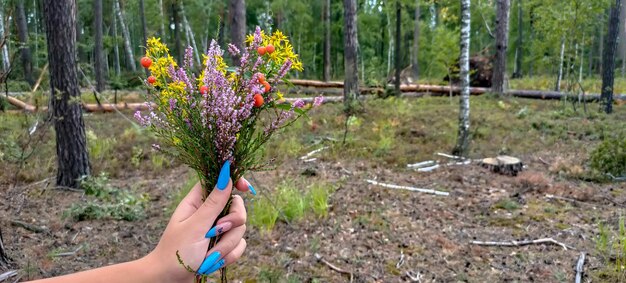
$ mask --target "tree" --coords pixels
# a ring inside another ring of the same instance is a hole
[[[355,113],[355,105],[357,102],[359,93],[358,78],[357,49],[357,5],[356,0],[344,0],[344,66],[345,70],[344,93],[344,107],[347,117]]]
[[[602,56],[603,65],[602,80],[601,98],[605,105],[603,110],[609,115],[612,111],[614,84],[615,59],[617,44],[617,39],[619,32],[619,17],[622,6],[621,0],[614,0],[612,7],[611,5],[608,27],[608,32],[606,35],[604,52]]]
[[[112,15],[111,23],[111,27],[112,35],[114,39],[113,47],[114,51],[114,62],[115,72],[116,76],[120,76],[121,70],[120,66],[119,45],[117,39],[118,39],[117,26],[116,12],[114,12],[110,15]],[[117,1],[113,1],[113,11],[116,11]]]
[[[414,32],[413,39],[413,50],[411,58],[411,62],[413,79],[416,83],[419,77],[419,66],[418,62],[419,50],[420,26],[420,0],[415,0],[415,6]]]
[[[31,87],[35,84],[32,75],[32,62],[31,51],[29,46],[28,37],[28,31],[27,24],[26,15],[24,7],[24,1],[17,1],[16,14],[16,24],[17,24],[19,43],[20,41],[21,58],[23,69],[24,77]]]
[[[1,48],[1,54],[3,66],[3,71],[7,72],[10,68],[11,67],[8,48],[8,44],[4,44]],[[0,3],[0,39],[4,39],[6,35],[5,28],[4,5]]]
[[[496,52],[493,66],[492,83],[492,91],[502,96],[504,93],[506,74],[507,56],[507,52],[509,32],[509,28],[510,0],[497,0],[496,7]]]
[[[330,8],[330,0],[325,0],[323,6],[324,12],[323,10],[324,32],[324,48],[323,55],[324,59],[323,64],[323,81],[329,81],[331,76],[331,31]]]
[[[105,87],[105,74],[104,65],[103,42],[103,30],[102,23],[103,19],[102,4],[102,0],[94,0],[94,38],[95,36],[94,52],[95,62],[94,67],[96,86],[96,90],[101,93]]]
[[[515,66],[512,78],[522,78],[522,74],[523,50],[523,7],[522,0],[517,0],[518,9],[518,13],[517,18],[518,22],[517,24],[518,34],[516,43],[515,56]]]
[[[134,72],[136,71],[136,66],[132,47],[130,38],[130,34],[127,26],[124,19],[124,14],[120,5],[120,0],[115,0],[114,3],[115,14],[116,14],[119,21],[122,34],[124,41],[125,50],[127,58],[126,66],[130,70]]]
[[[172,17],[172,23],[173,27],[176,50],[177,61],[179,62],[183,62],[183,53],[184,53],[182,45],[181,34],[181,26],[179,12],[179,7],[176,2],[175,0],[171,5]]]
[[[144,0],[140,0],[139,3],[139,10],[141,22],[142,30],[142,46],[146,46],[147,44],[147,32],[148,34],[145,15],[144,4]],[[145,72],[146,76],[149,76],[149,71],[146,67]]]
[[[461,38],[460,43],[461,49],[459,62],[460,68],[461,93],[460,100],[459,126],[457,143],[453,151],[453,154],[461,156],[467,156],[469,148],[470,109],[469,74],[469,62],[470,40],[470,32],[471,26],[470,22],[471,18],[470,11],[470,0],[461,0]]]
[[[401,18],[402,10],[400,1],[396,0],[396,19],[395,42],[395,74],[394,91],[396,96],[400,96],[401,92],[400,91],[400,78],[401,68],[400,64],[401,64],[400,60],[401,56]]]
[[[229,0],[229,8],[228,6],[231,42],[240,49],[244,49],[244,43],[246,31],[246,11],[245,0]],[[233,62],[239,62],[239,56],[233,56]]]
[[[77,76],[76,55],[76,36],[75,32],[76,16],[76,2],[72,0],[43,0],[46,28],[50,81],[50,112],[54,125],[56,136],[56,145],[58,168],[56,182],[58,186],[77,188],[79,184],[79,178],[90,174],[90,171],[83,118],[79,101],[80,93]]]

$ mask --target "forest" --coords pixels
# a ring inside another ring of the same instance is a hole
[[[243,248],[238,256],[223,255],[221,271],[208,275],[176,249],[177,272],[189,273],[189,282],[505,282],[626,282],[626,19],[623,0],[91,0],[0,0],[0,239],[0,282],[18,282],[48,278],[104,267],[141,261],[159,250],[178,212],[199,185],[205,205],[220,186],[223,164],[229,164],[234,194],[206,228],[219,227],[236,199],[242,198],[247,216],[241,224]],[[234,228],[201,247],[208,253],[222,246]]]

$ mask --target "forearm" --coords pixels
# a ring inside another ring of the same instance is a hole
[[[159,275],[160,269],[154,266],[153,266],[148,258],[143,258],[138,260],[113,265],[109,266],[57,277],[33,281],[32,283],[63,283],[85,282],[100,283],[117,282],[121,283],[142,282],[165,282],[163,277]]]

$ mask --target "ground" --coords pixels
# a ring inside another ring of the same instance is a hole
[[[586,115],[579,104],[574,111],[571,103],[531,100],[499,99],[484,96],[472,98],[472,140],[470,156],[475,159],[503,154],[519,157],[527,167],[516,177],[494,174],[476,164],[444,166],[431,172],[418,172],[407,168],[406,164],[428,160],[451,161],[434,153],[451,151],[455,141],[458,106],[456,98],[437,98],[368,100],[361,116],[348,120],[349,132],[343,143],[345,119],[341,114],[341,105],[329,104],[312,112],[310,119],[302,120],[273,140],[264,152],[268,160],[274,159],[275,168],[247,175],[260,193],[256,197],[245,195],[251,224],[246,236],[249,248],[238,264],[227,271],[232,282],[349,282],[351,276],[334,271],[316,258],[315,254],[322,256],[325,261],[351,273],[355,282],[410,282],[407,272],[421,275],[421,282],[572,282],[580,251],[588,253],[584,279],[596,282],[618,282],[626,280],[624,271],[618,268],[624,257],[624,250],[615,248],[626,240],[618,231],[626,200],[626,183],[609,182],[589,167],[589,153],[603,140],[623,132],[626,127],[626,109],[620,105],[612,116],[597,113],[598,105],[590,104]],[[111,186],[147,196],[145,215],[137,221],[104,219],[78,221],[66,215],[71,206],[91,199],[82,192],[54,189],[52,185],[55,164],[53,140],[50,132],[25,146],[26,131],[31,122],[21,115],[1,114],[0,132],[7,137],[0,145],[0,161],[4,169],[0,174],[0,208],[4,243],[22,279],[48,277],[134,259],[146,254],[155,246],[174,206],[193,181],[193,173],[184,166],[151,150],[155,137],[136,129],[120,114],[87,114],[86,123],[90,135],[91,164],[95,173],[109,172]],[[285,199],[283,187],[290,186],[305,194],[312,190],[312,183],[333,188],[323,212],[307,213],[292,218],[287,211],[278,212],[274,226],[257,218],[268,213],[267,203]],[[544,238],[551,237],[572,247],[566,250],[556,245],[542,244],[519,247],[494,247],[473,245],[471,241],[503,241]],[[366,183],[369,178],[379,182],[447,191],[449,197],[380,187]],[[21,152],[23,148],[37,150],[21,165],[11,152]],[[324,146],[329,148],[311,156],[318,159],[306,163],[299,157]],[[16,220],[30,224],[29,229],[19,225]]]

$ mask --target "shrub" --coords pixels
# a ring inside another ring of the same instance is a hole
[[[622,135],[612,138],[608,138],[598,145],[598,147],[592,152],[590,157],[591,165],[593,169],[605,174],[611,174],[614,176],[619,176],[626,175],[626,136]]]

